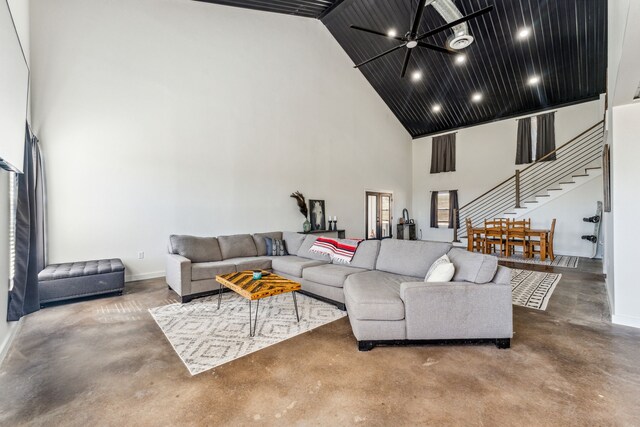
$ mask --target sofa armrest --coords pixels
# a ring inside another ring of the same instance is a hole
[[[189,295],[191,292],[191,262],[188,258],[175,254],[167,254],[166,259],[166,280],[168,285],[181,296]]]
[[[477,284],[465,282],[428,283],[423,282],[407,282],[401,284],[401,297],[405,306],[405,316],[408,339],[457,339],[512,338],[513,332],[511,286],[495,283]]]

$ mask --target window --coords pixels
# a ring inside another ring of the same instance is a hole
[[[449,225],[450,201],[450,195],[449,191],[441,191],[437,193],[437,224],[439,228],[442,227],[447,228]]]
[[[13,282],[15,271],[15,261],[16,253],[15,255],[16,237],[16,216],[17,194],[17,176],[14,172],[10,173],[9,188],[9,197],[10,201],[9,206],[9,241],[10,249],[9,272],[9,290],[13,289]]]
[[[459,219],[456,211],[459,209],[458,200],[458,194],[457,190],[452,190],[448,191],[431,191],[431,198],[430,228],[451,228],[459,227]]]

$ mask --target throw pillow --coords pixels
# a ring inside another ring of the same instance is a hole
[[[453,277],[455,273],[455,268],[453,263],[444,263],[437,266],[432,273],[432,274],[425,278],[425,282],[450,282]]]
[[[286,242],[282,239],[274,239],[265,237],[267,256],[283,256],[288,255],[286,248]]]
[[[427,273],[424,280],[426,282],[447,282],[451,280],[455,272],[455,268],[445,253],[443,256],[439,258],[432,264]]]

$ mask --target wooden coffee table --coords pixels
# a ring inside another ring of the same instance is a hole
[[[263,271],[263,278],[256,280],[253,279],[253,271],[243,271],[216,276],[216,280],[220,285],[219,289],[218,308],[220,308],[223,286],[229,288],[249,301],[249,315],[250,337],[254,336],[256,331],[259,303],[260,299],[288,292],[292,292],[297,321],[299,322],[299,318],[296,295],[296,291],[301,289],[301,284],[284,278],[276,274]],[[256,311],[252,329],[252,301],[256,300]]]

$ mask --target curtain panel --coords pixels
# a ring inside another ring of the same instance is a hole
[[[440,136],[432,137],[432,147],[431,166],[430,173],[435,173],[455,171],[456,147],[455,145],[456,141],[456,134],[454,133]]]
[[[533,161],[532,156],[532,148],[531,125],[531,117],[521,119],[518,121],[517,138],[516,165],[531,163]]]
[[[9,295],[7,321],[16,321],[26,314],[39,310],[38,279],[38,273],[45,267],[46,261],[45,246],[46,248],[44,172],[43,162],[37,138],[32,136],[27,123],[25,135],[24,173],[17,175],[18,186],[17,191],[16,221],[15,266],[14,283]]]
[[[459,210],[458,198],[458,194],[457,190],[449,190],[449,200],[450,204],[449,213],[449,221],[448,228],[453,229],[454,227],[454,222],[456,228],[459,229],[460,227],[459,215],[454,214]]]
[[[555,138],[555,113],[552,112],[547,114],[537,116],[537,127],[536,150],[536,159],[539,160],[556,149]],[[554,153],[543,159],[542,161],[551,161],[556,160],[556,154]]]
[[[437,217],[438,209],[438,192],[436,191],[432,191],[431,194],[431,198],[430,221],[430,227],[433,228],[438,228],[438,221]]]

